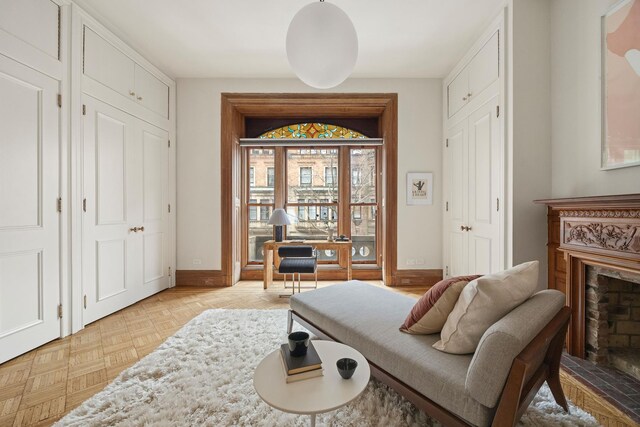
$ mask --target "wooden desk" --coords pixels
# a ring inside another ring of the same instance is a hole
[[[347,270],[348,280],[352,280],[352,241],[338,241],[316,240],[306,240],[302,242],[294,242],[290,241],[276,242],[272,239],[263,243],[264,255],[264,290],[273,283],[273,276],[274,260],[277,269],[281,261],[277,253],[277,249],[281,246],[292,246],[296,245],[311,246],[319,250],[335,250],[338,255],[339,264],[342,268]]]

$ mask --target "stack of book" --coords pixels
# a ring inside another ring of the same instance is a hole
[[[307,379],[323,376],[322,362],[317,352],[314,347],[312,342],[310,341],[306,356],[295,357],[291,356],[289,349],[288,344],[282,344],[280,351],[286,382],[290,383]]]

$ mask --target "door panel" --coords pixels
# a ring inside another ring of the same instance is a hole
[[[445,240],[450,242],[449,253],[449,274],[454,276],[467,274],[468,265],[467,234],[460,228],[467,224],[468,218],[468,201],[467,197],[468,187],[467,147],[468,131],[467,122],[463,121],[449,130],[448,135],[448,145],[446,149],[447,179],[448,183],[447,194],[447,200],[449,204],[448,217],[448,231],[449,235]]]
[[[496,96],[469,116],[469,140],[468,144],[469,168],[469,217],[468,222],[471,229],[468,233],[470,237],[469,255],[470,263],[478,269],[469,273],[484,274],[499,271],[501,267],[499,260],[499,214],[497,208],[497,201],[500,194],[500,175],[501,165],[500,158],[501,154],[500,145],[499,122],[496,116],[497,97]]]
[[[152,234],[148,233],[144,235],[144,282],[145,284],[162,279],[164,275],[163,238],[163,233],[154,233]]]
[[[492,169],[494,166],[492,163],[492,152],[491,113],[481,114],[475,121],[471,123],[470,148],[470,157],[469,161],[473,163],[472,168],[473,172],[470,183],[471,191],[475,189],[475,193],[469,197],[474,201],[469,205],[472,210],[471,217],[476,222],[480,222],[490,224],[491,220],[491,209]]]
[[[128,200],[131,196],[128,184],[131,175],[130,171],[135,165],[129,160],[135,147],[133,120],[128,114],[88,96],[83,96],[83,103],[87,106],[83,122],[84,143],[83,147],[84,167],[83,190],[86,201],[86,211],[83,216],[83,288],[88,301],[84,319],[85,325],[131,304],[136,301],[135,276],[135,259],[131,256],[137,234],[129,231],[131,217]]]
[[[454,277],[468,274],[468,270],[467,263],[468,265],[467,235],[460,231],[450,231],[450,261],[449,276]]]
[[[97,293],[96,298],[97,301],[103,301],[127,290],[126,283],[125,269],[126,263],[126,241],[123,239],[105,240],[96,242],[96,256],[97,260],[96,265],[97,270],[96,273],[97,278],[96,289]]]
[[[2,123],[2,139],[7,142],[0,147],[0,178],[5,185],[0,185],[0,199],[9,208],[0,210],[0,227],[4,228],[23,227],[36,227],[41,226],[40,217],[42,194],[40,190],[41,172],[39,164],[42,149],[40,136],[41,124],[40,114],[43,107],[41,98],[42,92],[41,88],[33,85],[29,82],[16,79],[9,75],[0,74],[0,91],[3,100],[11,100],[0,105],[0,113],[4,119]]]
[[[157,113],[166,118],[168,118],[169,87],[146,70],[137,64],[135,66],[135,81],[136,99],[145,107]]]
[[[448,86],[448,116],[451,117],[461,109],[468,101],[468,97],[467,95],[469,91],[468,78],[469,78],[468,71],[468,67],[465,67]]]
[[[124,122],[98,111],[95,118],[96,172],[97,225],[122,224],[126,223],[125,210],[126,191],[125,186],[125,172],[126,126]]]
[[[469,93],[476,97],[493,82],[499,78],[499,32],[496,32],[483,47],[474,57],[469,64],[469,75],[468,79],[469,83]]]
[[[84,74],[125,96],[133,98],[134,85],[134,61],[89,28],[84,26]]]
[[[0,298],[0,337],[34,326],[42,322],[41,309],[43,303],[42,262],[41,263],[42,252],[37,250],[18,253],[1,254],[0,259],[0,284],[20,284],[20,292],[13,292],[9,289],[2,288],[2,296],[10,294],[12,298]]]
[[[493,246],[496,243],[490,238],[482,237],[476,234],[470,234],[469,236],[471,248],[469,252],[475,256],[469,260],[472,263],[470,271],[478,274],[487,274],[493,272],[492,264]]]
[[[59,128],[60,114],[56,98],[59,91],[59,82],[0,55],[0,99],[7,102],[0,102],[0,202],[0,363],[41,345],[60,336],[60,322],[57,316],[57,307],[60,301],[59,268],[60,264],[59,241],[59,214],[56,208],[56,200],[59,196],[59,155],[60,145]]]
[[[59,55],[58,42],[59,44],[59,6],[50,0],[0,0],[0,29],[4,30],[36,48],[40,51],[53,58],[58,59]]]
[[[143,280],[144,286],[143,295],[147,296],[160,290],[169,287],[167,238],[168,232],[168,133],[151,125],[141,122],[140,129],[143,145],[143,175],[142,179],[143,187],[142,223],[145,229],[143,235]]]

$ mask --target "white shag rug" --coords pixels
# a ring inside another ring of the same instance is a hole
[[[93,396],[58,422],[56,426],[202,426],[309,426],[309,417],[284,413],[271,407],[262,401],[253,388],[253,371],[262,358],[286,341],[286,310],[219,310],[207,310],[191,321],[153,352],[123,372],[102,391]],[[363,394],[350,404],[335,411],[317,416],[318,425],[335,426],[434,426],[439,425],[391,389],[376,380],[372,380]],[[529,426],[599,426],[592,416],[571,404],[571,414],[565,413],[554,401],[546,384],[540,391],[519,424]]]

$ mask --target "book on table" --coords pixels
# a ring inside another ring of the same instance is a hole
[[[288,344],[282,344],[280,350],[281,359],[286,381],[288,383],[321,376],[323,375],[322,363],[320,358],[312,343],[310,343],[306,355],[298,357],[291,357]]]

